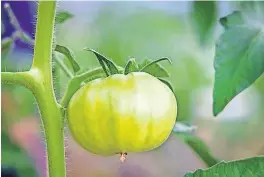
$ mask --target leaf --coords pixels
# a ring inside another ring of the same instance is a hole
[[[158,79],[169,87],[174,94],[174,89],[171,82],[162,78],[158,78]]]
[[[9,37],[5,37],[7,38],[2,39],[1,44],[1,59],[3,60],[7,59],[6,58],[10,53],[13,47],[14,43],[13,39]]]
[[[139,68],[138,64],[137,64],[135,59],[133,58],[129,59],[129,60],[126,65],[125,68],[124,74],[129,74],[127,73],[135,72],[139,70]]]
[[[1,163],[3,166],[12,167],[16,169],[18,173],[19,174],[23,177],[36,177],[37,175],[37,173],[33,165],[33,164],[27,154],[15,144],[11,142],[10,137],[9,139],[8,134],[2,131],[1,134],[1,145],[2,143],[1,152]]]
[[[244,21],[245,22],[242,16],[242,13],[239,11],[235,11],[229,15],[225,16],[227,17],[220,18],[220,24],[227,29],[228,28],[231,26],[239,25],[243,25]]]
[[[222,18],[223,25],[227,27],[224,33],[220,37],[216,45],[216,49],[214,61],[215,75],[215,79],[213,95],[213,112],[215,116],[219,114],[234,97],[254,83],[256,79],[258,79],[264,71],[264,34],[263,25],[264,25],[262,21],[256,21],[255,17],[260,16],[255,14],[252,8],[252,12],[248,13],[242,12],[237,12]],[[243,16],[243,19],[239,18]]]
[[[160,65],[159,66],[158,62],[166,60],[170,62],[168,63],[172,63],[170,59],[166,58],[162,58],[157,60],[152,61],[145,59],[140,65],[140,71],[148,73],[156,77],[169,77],[169,73]]]
[[[61,24],[70,19],[74,17],[73,16],[70,12],[64,11],[59,11],[61,12],[57,12],[55,19],[55,24]]]
[[[223,161],[212,167],[204,170],[200,169],[193,173],[188,173],[183,176],[186,177],[263,177],[264,175],[264,156],[260,156],[258,157],[254,157],[241,160],[226,162]]]
[[[194,28],[196,31],[199,41],[202,45],[205,45],[208,39],[210,39],[212,35],[213,28],[216,23],[217,19],[217,2],[215,1],[193,1],[192,6],[191,18],[193,23]]]
[[[105,64],[104,66],[104,62],[107,66],[109,70],[111,75],[120,73],[118,71],[118,69],[115,63],[112,61],[108,59],[104,56],[95,51],[96,50],[85,48],[87,49],[83,49],[85,50],[93,52],[96,56],[99,62],[103,68],[107,76],[109,76],[108,69],[107,71]]]
[[[56,45],[55,51],[56,51],[65,55],[70,63],[71,63],[72,68],[75,73],[79,71],[80,70],[80,66],[79,65],[76,61],[72,51],[68,48],[64,46],[58,45]]]
[[[218,159],[215,158],[206,144],[200,139],[190,134],[184,133],[178,133],[175,135],[182,139],[185,143],[189,145],[196,154],[206,163],[208,167],[210,167],[218,163]]]

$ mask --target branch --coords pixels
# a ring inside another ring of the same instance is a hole
[[[54,60],[63,71],[69,78],[73,78],[74,77],[70,70],[68,68],[60,58],[57,57],[59,57],[57,52],[54,52],[54,59],[53,57]]]
[[[95,79],[102,78],[106,77],[106,75],[103,68],[102,67],[98,67],[98,68],[93,69],[83,73],[79,75],[74,76],[70,81],[68,85],[67,89],[61,101],[61,105],[63,108],[67,108],[69,102],[71,98],[78,89],[85,83],[91,81]],[[122,72],[125,70],[121,67],[118,67],[118,72]]]
[[[24,72],[1,72],[1,83],[4,84],[14,84],[18,85],[23,86],[26,88],[31,89],[29,90],[34,91],[35,86],[36,84],[34,80],[28,71]]]
[[[87,80],[91,80],[102,77],[102,73],[103,74],[105,75],[104,70],[100,67],[89,71],[76,76],[72,79],[71,79],[69,83],[66,91],[61,101],[61,106],[65,108],[66,108],[71,98],[74,94],[81,86],[82,83]]]

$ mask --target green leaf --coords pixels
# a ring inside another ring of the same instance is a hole
[[[174,94],[174,89],[171,82],[167,80],[162,78],[158,78],[158,79],[169,87]]]
[[[242,16],[242,13],[239,11],[235,11],[229,15],[225,16],[227,17],[220,18],[220,24],[227,29],[228,28],[231,26],[239,25],[243,25],[245,21],[244,20]]]
[[[70,12],[64,11],[59,11],[61,12],[57,12],[55,19],[55,24],[61,24],[70,19],[74,17],[73,16]]]
[[[79,71],[80,69],[80,67],[76,61],[72,51],[68,48],[64,46],[58,45],[56,45],[55,51],[56,51],[65,55],[70,63],[71,63],[72,68],[75,73]]]
[[[204,170],[200,169],[193,173],[188,173],[183,176],[186,177],[263,177],[264,175],[264,156],[260,156],[258,157],[254,157],[241,160],[226,162],[223,161],[212,167]]]
[[[142,63],[141,65],[140,63],[140,71],[148,73],[156,77],[169,77],[169,73],[160,65],[159,66],[158,62],[166,60],[171,64],[172,63],[170,59],[166,58],[163,58],[159,59],[152,61],[145,59]]]
[[[1,59],[4,60],[5,60],[8,55],[9,55],[13,47],[14,43],[13,39],[8,37],[7,37],[3,39],[2,38],[1,45]]]
[[[190,134],[184,133],[178,133],[175,135],[182,139],[185,143],[189,145],[196,154],[206,163],[208,167],[210,167],[218,163],[219,162],[218,159],[215,158],[206,144],[200,139]]]
[[[139,70],[139,68],[138,64],[137,64],[135,59],[133,58],[129,59],[129,60],[126,65],[125,68],[124,74],[129,74],[127,73],[135,72]]]
[[[94,53],[96,56],[98,60],[105,72],[107,76],[115,74],[116,74],[120,73],[118,72],[118,68],[114,62],[109,59],[108,59],[104,56],[95,51],[96,50],[85,48],[84,50],[90,51]],[[104,62],[106,64],[110,72],[110,74],[109,74],[107,69],[105,65],[104,66]]]
[[[214,61],[215,75],[215,79],[213,95],[213,112],[215,116],[219,114],[234,97],[244,90],[250,86],[261,76],[264,71],[264,38],[263,21],[259,21],[254,17],[259,17],[259,15],[254,13],[256,12],[252,9],[250,13],[241,12],[237,12],[227,16],[221,22],[227,27],[224,33],[220,37],[216,45],[216,49]],[[240,16],[244,18],[242,20]]]
[[[3,131],[1,133],[1,146],[2,144],[1,151],[1,164],[5,166],[10,166],[15,168],[22,177],[37,177],[37,173],[31,161],[26,152],[23,151],[20,147],[15,144],[11,142],[10,137],[9,139],[8,134]]]
[[[210,39],[211,38],[213,30],[212,30],[217,21],[217,2],[215,1],[193,1],[192,5],[191,20],[192,18],[193,25],[199,39],[199,42],[203,45],[205,45],[209,38]]]

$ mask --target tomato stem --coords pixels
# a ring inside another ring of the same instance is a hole
[[[59,57],[57,52],[54,52],[54,60],[56,63],[58,67],[59,65],[59,67],[66,75],[67,76],[70,78],[73,78],[74,76],[72,73],[64,63]]]
[[[68,84],[67,89],[60,103],[62,107],[66,108],[67,107],[70,100],[74,93],[81,87],[81,83],[91,78],[95,79],[97,78],[101,78],[103,73],[104,73],[104,70],[100,67],[101,68],[96,68],[94,69],[79,75],[75,76],[70,80]]]
[[[1,83],[4,84],[15,84],[23,86],[31,90],[32,92],[33,88],[33,84],[29,84],[32,83],[33,83],[33,78],[31,78],[28,71],[24,72],[1,72]]]
[[[1,82],[4,84],[17,84],[25,87],[29,89],[33,94],[36,99],[44,128],[47,148],[48,165],[49,173],[48,177],[66,177],[66,172],[65,168],[64,139],[63,128],[62,113],[60,105],[57,103],[53,87],[52,70],[52,49],[54,30],[54,26],[56,10],[56,1],[40,1],[38,4],[37,23],[36,30],[36,37],[35,41],[33,63],[31,68],[29,71],[21,72],[1,72]]]
[[[62,107],[66,108],[67,107],[70,100],[74,93],[80,88],[81,88],[82,84],[82,83],[91,81],[92,80],[100,78],[105,78],[106,76],[106,75],[102,67],[97,67],[99,68],[95,68],[81,74],[75,76],[70,80],[68,84],[67,89],[60,103]],[[122,67],[118,67],[118,71],[121,72],[125,71],[124,70]]]
[[[60,107],[56,100],[56,99],[53,87],[52,68],[53,37],[54,33],[54,29],[56,10],[56,1],[38,1],[37,23],[36,28],[34,54],[32,67],[30,71],[31,75],[35,77],[36,92],[34,95],[38,104],[39,110],[43,124],[44,128],[47,147],[48,166],[49,172],[49,177],[65,177],[66,175],[65,165],[64,142],[63,126],[62,115]]]

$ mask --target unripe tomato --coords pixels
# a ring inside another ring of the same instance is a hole
[[[88,83],[77,91],[73,96],[69,104],[68,111],[68,120],[70,131],[74,139],[85,149],[95,154],[106,156],[113,155],[119,153],[148,151],[160,146],[169,136],[175,123],[177,114],[177,105],[175,96],[168,86],[158,79],[147,73],[143,72],[133,72],[126,75],[120,74],[115,74],[108,77],[94,80]]]

